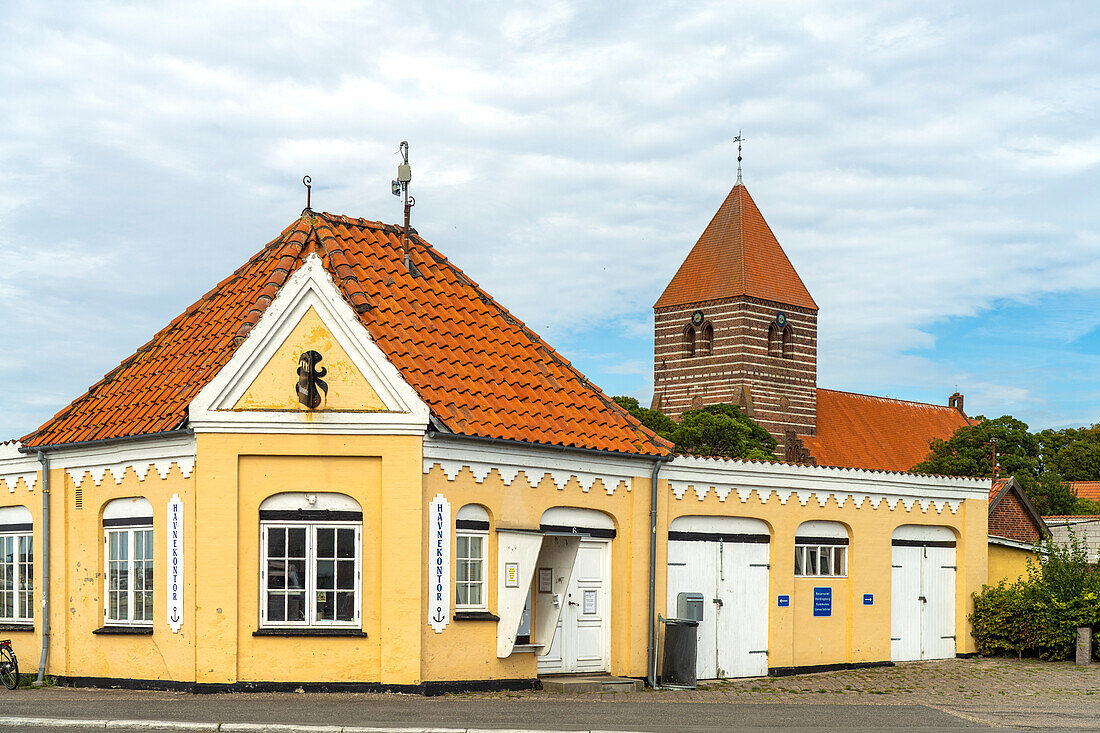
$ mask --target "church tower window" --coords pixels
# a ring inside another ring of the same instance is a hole
[[[708,323],[704,325],[702,332],[702,353],[705,355],[709,355],[713,354],[714,330],[712,324]]]
[[[782,329],[782,356],[785,358],[792,358],[794,354],[793,349],[793,332],[789,324]]]
[[[781,337],[779,328],[777,324],[773,323],[769,326],[768,333],[768,352],[769,356],[781,356]]]
[[[696,333],[693,326],[688,326],[684,332],[683,346],[684,350],[684,356],[689,357],[693,357],[696,353]]]

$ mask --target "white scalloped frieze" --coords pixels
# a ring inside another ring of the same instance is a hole
[[[801,506],[806,506],[812,497],[820,507],[825,507],[831,497],[841,509],[850,501],[856,510],[868,503],[872,509],[878,509],[884,501],[891,512],[900,504],[909,513],[916,504],[923,513],[933,512],[943,514],[946,509],[955,515],[962,504],[962,499],[944,499],[909,497],[876,493],[834,494],[795,489],[771,489],[766,493],[756,492],[759,501],[764,505],[774,496],[781,505],[786,505],[793,494]],[[746,503],[755,489],[751,487],[735,487],[730,484],[697,483],[670,479],[668,483],[671,492],[677,500],[682,500],[690,489],[698,501],[704,501],[712,490],[719,502],[725,502],[735,490],[740,503]]]
[[[116,485],[121,485],[125,477],[127,469],[132,469],[140,482],[144,482],[148,476],[151,469],[155,469],[162,480],[167,478],[174,463],[178,467],[180,474],[185,478],[189,478],[193,471],[195,461],[194,457],[176,457],[170,458],[140,461],[136,462],[124,462],[88,467],[73,467],[65,470],[76,487],[81,487],[87,475],[91,477],[95,486],[100,486],[108,472]]]
[[[511,486],[522,472],[528,486],[534,488],[548,476],[559,490],[564,490],[571,480],[575,480],[582,492],[589,493],[598,480],[608,495],[612,495],[620,487],[631,490],[630,479],[619,476],[610,476],[587,472],[552,469],[545,470],[537,480],[538,469],[527,469],[512,465],[499,466],[473,461],[457,461],[434,459],[425,459],[423,471],[427,475],[433,466],[439,466],[449,481],[453,482],[464,469],[470,472],[476,483],[482,484],[494,470],[506,486]]]
[[[6,487],[9,493],[15,493],[18,484],[21,480],[27,491],[33,491],[37,483],[37,472],[24,472],[26,473],[8,474],[0,477],[0,486]]]

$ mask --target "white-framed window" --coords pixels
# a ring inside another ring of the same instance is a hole
[[[470,504],[462,507],[456,516],[455,545],[455,609],[468,611],[487,610],[487,565],[489,518],[486,510],[478,505]]]
[[[103,512],[105,584],[104,616],[106,625],[151,626],[153,622],[154,550],[153,509],[147,499],[137,497],[114,500],[107,504]]]
[[[0,622],[33,624],[34,563],[33,558],[33,519],[27,507],[0,507]]]
[[[285,493],[269,497],[261,506],[260,626],[268,628],[323,627],[361,627],[361,576],[362,512],[357,502],[343,494],[323,494]]]
[[[805,522],[797,529],[795,537],[795,548],[794,571],[796,577],[846,577],[848,570],[847,566],[849,537],[846,529],[841,523],[817,520]]]

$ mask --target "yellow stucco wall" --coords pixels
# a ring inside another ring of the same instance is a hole
[[[82,495],[82,508],[76,509],[76,485],[66,470],[51,470],[51,572],[52,637],[48,670],[53,674],[77,677],[116,677],[151,680],[192,681],[195,675],[196,615],[186,606],[181,629],[174,634],[168,625],[165,585],[167,579],[166,548],[167,503],[174,493],[184,501],[184,568],[185,602],[195,585],[196,569],[193,561],[195,545],[194,478],[184,477],[175,463],[163,480],[156,469],[151,467],[142,481],[131,467],[126,469],[120,484],[107,472],[97,487],[90,474],[85,474],[79,488]],[[143,497],[152,504],[154,537],[154,614],[152,635],[99,635],[92,633],[104,625],[104,532],[101,519],[105,506],[114,498]]]
[[[734,491],[722,503],[712,490],[701,502],[691,489],[678,500],[666,487],[659,494],[658,569],[667,568],[667,534],[669,523],[678,516],[707,515],[748,517],[764,521],[770,527],[769,667],[788,667],[890,660],[891,535],[896,528],[907,523],[951,527],[957,539],[956,633],[958,654],[975,651],[967,617],[972,607],[971,595],[986,580],[986,501],[965,500],[954,514],[948,509],[923,511],[917,502],[908,510],[899,501],[892,510],[884,499],[875,509],[868,501],[857,507],[850,499],[841,507],[833,496],[820,506],[815,495],[804,506],[793,496],[783,505],[774,493],[765,503],[755,489],[743,504]],[[849,533],[848,578],[795,578],[793,564],[796,530],[802,522],[811,520],[835,521],[845,525]],[[813,617],[813,587],[827,585],[833,587],[833,608],[831,617]],[[658,571],[657,605],[660,612],[667,616],[667,573]],[[776,598],[782,594],[791,596],[790,607],[777,607]],[[862,605],[863,594],[873,594],[874,605]]]
[[[618,534],[611,544],[611,674],[644,676],[646,665],[646,622],[648,611],[648,528],[649,504],[648,480],[635,478],[629,490],[621,485],[609,496],[601,481],[596,481],[586,493],[573,477],[560,490],[548,475],[529,477],[522,473],[508,486],[494,470],[479,484],[466,467],[451,481],[437,464],[424,477],[424,507],[440,492],[451,504],[453,516],[465,504],[480,504],[490,512],[490,548],[486,570],[489,612],[496,613],[497,587],[496,529],[502,526],[510,528],[538,528],[542,514],[552,507],[578,507],[598,510],[610,516]],[[424,680],[440,681],[472,679],[511,679],[534,678],[538,660],[532,652],[517,652],[502,660],[496,657],[497,624],[493,621],[453,621],[438,635],[426,622],[422,624]],[[428,598],[423,599],[422,616],[427,619]],[[452,580],[454,575],[452,551]]]
[[[1010,584],[1027,575],[1028,560],[1035,560],[1035,553],[1030,550],[1009,547],[990,543],[988,547],[988,585],[995,585],[1002,580],[1006,580]]]

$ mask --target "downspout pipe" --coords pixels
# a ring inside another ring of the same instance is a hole
[[[49,598],[50,576],[50,484],[49,462],[47,455],[43,450],[37,450],[37,457],[42,467],[42,569],[40,573],[40,582],[42,589],[41,623],[42,633],[42,646],[37,678],[34,685],[39,686],[44,685],[46,667],[48,658],[50,631],[50,615]]]
[[[649,582],[648,647],[648,683],[651,688],[656,688],[657,669],[656,650],[657,635],[656,622],[656,578],[658,499],[658,478],[661,467],[664,463],[674,460],[675,455],[666,455],[657,459],[654,463],[651,475],[650,545]]]

